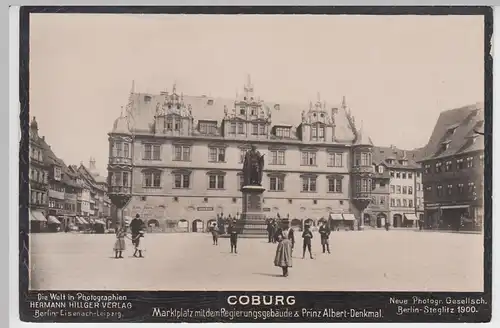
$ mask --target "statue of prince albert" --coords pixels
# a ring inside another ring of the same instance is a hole
[[[250,150],[246,152],[244,160],[243,171],[244,182],[244,186],[254,185],[255,186],[261,186],[262,180],[262,174],[264,166],[264,155],[261,155],[259,151],[256,149],[255,145],[252,145]]]

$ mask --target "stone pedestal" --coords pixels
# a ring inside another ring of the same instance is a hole
[[[242,210],[240,218],[237,223],[237,226],[240,232],[241,237],[267,238],[267,231],[266,216],[263,210],[263,193],[266,189],[261,186],[244,186],[242,189]]]

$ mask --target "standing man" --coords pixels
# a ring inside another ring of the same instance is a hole
[[[142,220],[140,219],[140,215],[138,214],[136,214],[135,218],[131,221],[130,226],[131,232],[131,236],[133,243],[134,246],[136,246],[136,244],[139,239],[137,238],[144,224]]]
[[[311,260],[312,259],[313,259],[311,247],[311,241],[313,237],[312,233],[310,229],[310,225],[305,225],[305,227],[302,235],[303,241],[303,259],[305,258],[306,248],[309,252]]]
[[[273,231],[272,220],[268,220],[267,225],[268,240],[268,244],[269,243],[273,242]]]
[[[228,233],[230,236],[231,253],[233,253],[233,249],[235,254],[237,254],[237,245],[238,233],[236,225],[236,220],[232,220],[234,221],[229,225],[228,229]]]
[[[329,240],[330,232],[331,232],[327,225],[325,221],[323,221],[319,230],[319,233],[321,238],[321,242],[323,253],[325,253],[325,247],[328,252],[330,255]]]

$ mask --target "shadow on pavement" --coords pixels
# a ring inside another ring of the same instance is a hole
[[[276,274],[262,273],[252,273],[255,275],[267,276],[272,277],[282,277],[284,276],[280,274]]]

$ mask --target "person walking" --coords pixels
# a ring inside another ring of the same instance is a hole
[[[311,230],[309,225],[305,225],[305,227],[302,235],[303,241],[303,260],[305,257],[306,249],[307,249],[310,255],[310,258],[313,259],[311,241],[313,237]]]
[[[319,232],[321,240],[322,250],[324,254],[326,249],[329,254],[330,254],[330,250],[329,243],[330,232],[331,232],[326,223],[327,222],[322,222]]]
[[[273,241],[273,225],[271,220],[270,219],[267,223],[267,230],[266,228],[268,235],[268,243],[272,243]]]
[[[236,220],[232,220],[234,221],[229,225],[228,230],[228,234],[230,235],[230,239],[231,253],[233,253],[233,250],[237,255],[237,249],[238,231],[236,225]]]
[[[286,234],[280,234],[282,235],[277,235],[277,239],[278,243],[277,247],[274,261],[274,265],[282,268],[282,273],[284,277],[288,277],[288,268],[292,267],[292,245]]]
[[[140,232],[144,225],[143,221],[140,219],[140,215],[137,213],[135,217],[130,223],[131,237],[133,245],[135,246],[135,241],[136,243],[139,239],[137,238]]]

